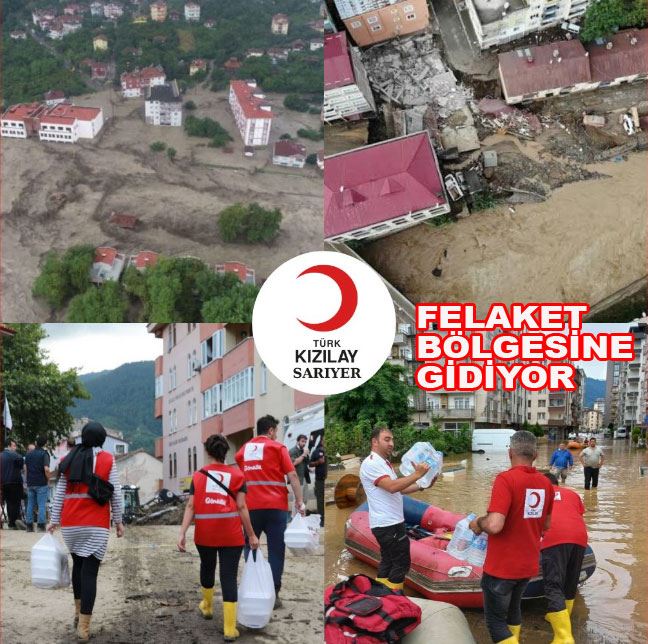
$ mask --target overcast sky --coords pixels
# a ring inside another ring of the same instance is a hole
[[[81,374],[113,369],[126,363],[147,360],[153,360],[162,353],[162,340],[147,332],[146,324],[43,324],[48,336],[40,345],[48,352],[51,361],[55,363],[62,369],[77,368]]]

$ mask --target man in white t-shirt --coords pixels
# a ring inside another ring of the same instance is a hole
[[[407,494],[423,488],[416,483],[429,471],[429,466],[424,463],[416,464],[413,474],[399,479],[389,460],[394,450],[393,434],[390,429],[384,426],[379,426],[373,429],[371,436],[371,454],[361,463],[360,476],[367,497],[370,528],[379,545],[381,557],[376,579],[391,588],[397,590],[402,590],[405,577],[410,567],[410,546],[404,522],[402,494]]]
[[[584,468],[585,483],[584,488],[590,490],[590,483],[595,490],[598,485],[599,471],[604,462],[604,456],[601,448],[597,446],[595,438],[590,438],[588,447],[582,450],[579,459]]]

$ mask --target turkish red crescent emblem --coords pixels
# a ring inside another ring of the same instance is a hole
[[[215,478],[222,482],[224,480],[224,476],[222,473],[218,472],[216,473],[215,474]]]
[[[530,502],[529,507],[533,509],[537,508],[541,501],[541,499],[540,495],[536,492],[532,492],[530,495],[531,497],[535,497],[536,499],[535,503],[531,503]]]
[[[325,275],[334,281],[340,290],[341,294],[341,303],[339,309],[329,320],[317,323],[306,322],[302,320],[298,320],[302,325],[314,331],[321,332],[328,332],[337,330],[349,322],[356,310],[358,302],[358,293],[355,284],[349,275],[344,271],[338,267],[330,265],[320,264],[309,268],[303,271],[298,277],[308,274],[315,273]]]

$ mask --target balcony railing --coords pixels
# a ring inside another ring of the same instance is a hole
[[[464,409],[458,408],[435,408],[428,406],[428,411],[432,416],[447,419],[447,418],[458,419],[475,419],[475,408],[469,408]]]

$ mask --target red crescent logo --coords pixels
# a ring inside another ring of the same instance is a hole
[[[530,504],[529,507],[533,509],[537,508],[540,503],[541,500],[540,495],[536,492],[532,492],[530,496],[532,497],[536,497],[536,501],[534,504]]]
[[[224,476],[223,474],[218,472],[219,473],[215,473],[215,478],[222,482],[224,480]]]
[[[355,284],[349,275],[341,269],[335,266],[322,264],[311,267],[303,271],[298,277],[307,274],[317,273],[327,276],[335,282],[340,290],[342,298],[340,306],[335,315],[328,320],[318,323],[310,323],[302,320],[298,320],[301,324],[310,329],[319,332],[328,332],[337,330],[346,324],[353,316],[357,307],[358,301],[358,293]]]

